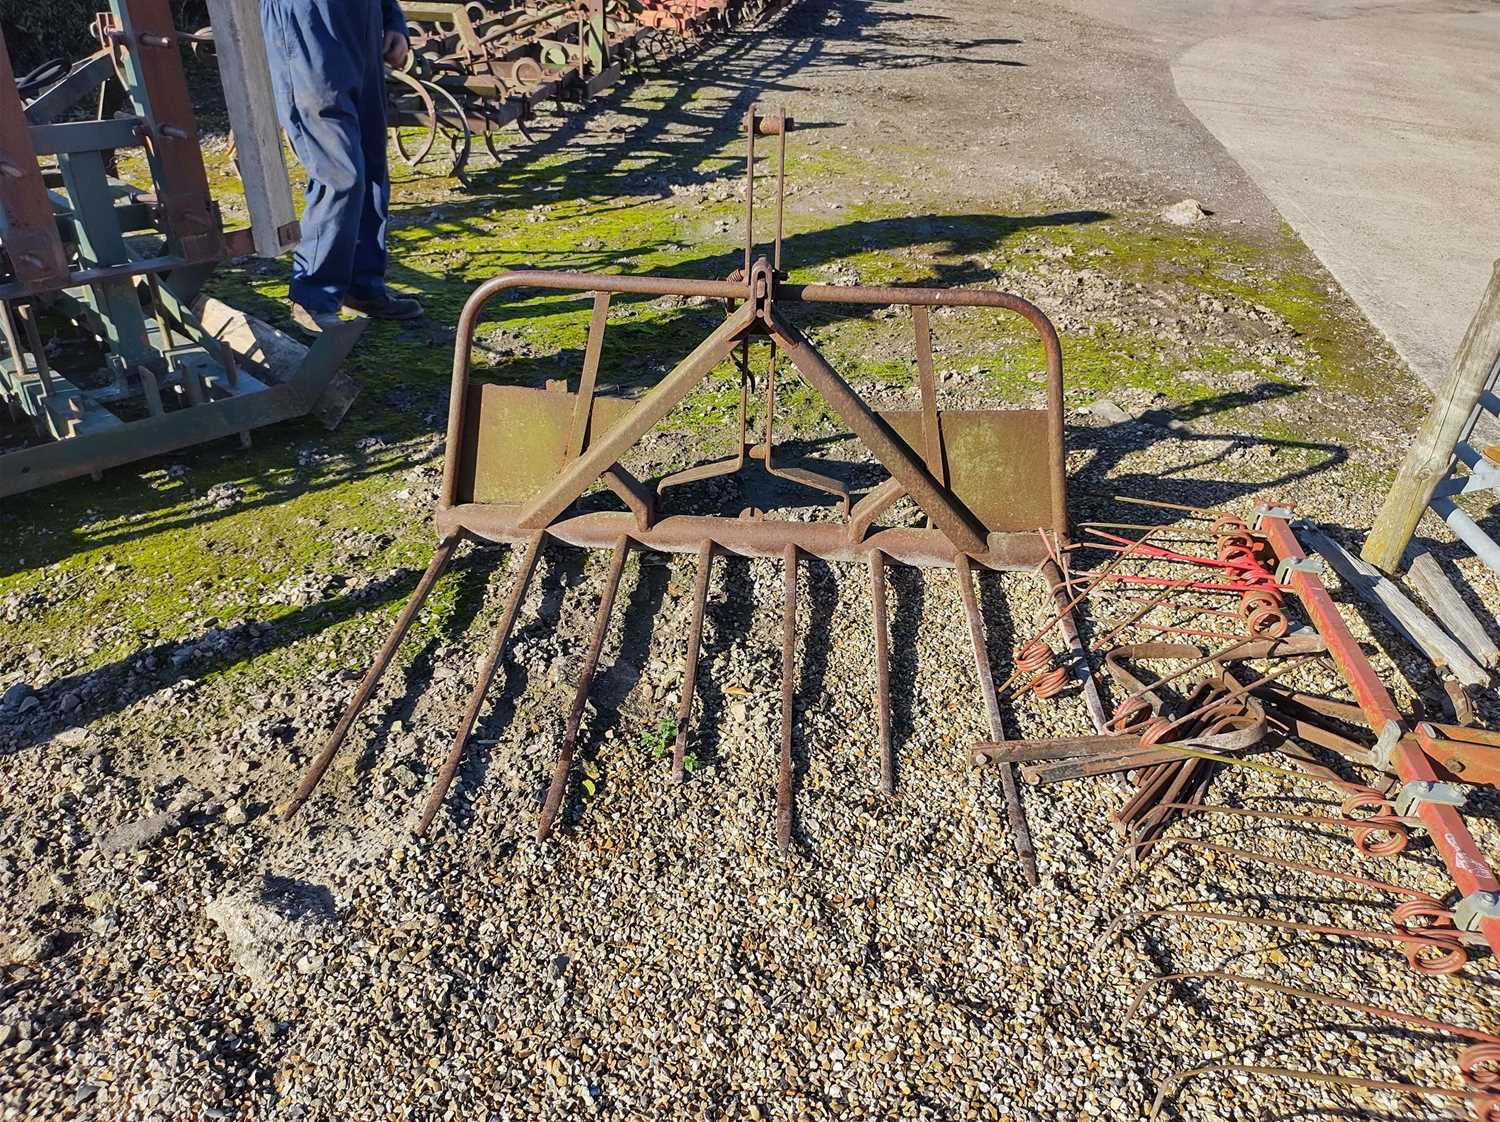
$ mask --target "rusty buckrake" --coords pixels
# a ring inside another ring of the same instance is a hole
[[[620,81],[623,74],[646,58],[662,64],[715,34],[759,18],[784,0],[467,0],[400,0],[409,29],[411,51],[401,68],[387,71],[389,111],[397,152],[408,166],[416,168],[434,152],[439,136],[446,139],[451,174],[463,177],[476,136],[496,160],[501,158],[498,135],[512,123],[530,140],[527,124],[536,106],[547,101],[585,104]]]
[[[699,642],[711,566],[720,555],[782,559],[786,570],[777,816],[780,845],[792,840],[792,745],[798,566],[804,558],[867,565],[871,587],[881,789],[894,791],[885,583],[889,564],[952,568],[957,576],[991,738],[1004,737],[973,570],[1039,571],[1068,615],[1057,547],[1068,540],[1061,348],[1050,320],[1028,300],[995,290],[789,285],[780,269],[786,137],[792,121],[751,111],[747,117],[746,234],[743,266],[724,281],[533,271],[509,272],[483,283],[466,303],[458,325],[443,481],[436,512],[437,551],[338,725],[284,812],[288,818],[306,801],[370,696],[425,599],[463,539],[523,544],[525,552],[487,656],[417,828],[424,833],[443,800],[505,649],[542,550],[549,545],[611,550],[611,560],[537,829],[546,838],[561,808],[581,724],[626,559],[636,550],[696,554],[697,567],[672,767],[680,781],[695,689]],[[945,410],[938,407],[930,325],[933,308],[989,308],[1016,314],[1034,328],[1045,352],[1047,384],[1045,408]],[[592,295],[592,313],[580,374],[572,390],[545,389],[471,381],[471,348],[480,315],[499,294],[524,289]],[[612,298],[619,294],[721,299],[729,310],[723,323],[636,401],[597,391],[607,314]],[[919,385],[916,408],[875,410],[868,405],[793,322],[796,309],[893,305],[910,309]],[[647,482],[630,473],[621,458],[726,359],[740,369],[739,445],[735,454]],[[886,477],[857,496],[839,479],[778,463],[774,431],[777,357],[782,355],[864,446]],[[753,509],[738,517],[673,513],[673,490],[741,471],[752,457],[786,481],[833,496],[840,521],[780,521]],[[776,138],[776,231],[772,259],[753,256],[756,136]],[[751,346],[767,345],[765,439],[752,447],[746,425]],[[1000,768],[1015,842],[1029,879],[1036,870],[1012,769]],[[926,519],[925,526],[886,524],[882,518],[908,496]],[[617,509],[577,509],[586,491],[602,481]]]
[[[462,175],[476,135],[496,159],[501,155],[495,141],[503,127],[514,122],[523,130],[534,105],[546,99],[585,101],[619,81],[623,65],[631,60],[642,26],[634,21],[625,0],[548,0],[543,3],[404,0],[401,5],[409,26],[411,51],[401,69],[388,70],[390,111],[398,153],[409,166],[416,167],[431,153],[440,134],[448,139],[454,175]],[[423,130],[414,139],[403,134],[403,127]]]

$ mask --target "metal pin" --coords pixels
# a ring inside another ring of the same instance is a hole
[[[869,555],[874,639],[874,654],[878,712],[880,789],[883,794],[894,795],[894,767],[891,726],[887,596],[884,554],[879,550],[872,550]]]
[[[438,775],[415,832],[420,836],[425,834],[443,801],[459,766],[463,750],[473,729],[486,693],[492,681],[513,628],[544,543],[544,534],[539,532],[531,538],[515,580],[501,620],[496,630],[465,712],[457,729],[447,757]]]
[[[331,763],[359,713],[372,695],[380,678],[392,659],[435,583],[449,565],[459,540],[455,535],[440,543],[433,558],[339,722],[319,755],[310,766],[297,790],[282,812],[282,820],[287,821],[297,812],[310,796]]]
[[[687,639],[681,696],[678,709],[676,734],[672,754],[672,778],[675,783],[683,783],[686,743],[691,719],[704,613],[713,557],[713,543],[705,540],[698,550],[693,606]]]
[[[792,746],[794,707],[798,557],[796,545],[787,545],[783,554],[785,569],[784,620],[782,662],[781,749],[777,793],[778,843],[783,852],[790,848],[792,836],[792,799],[793,763]]]
[[[598,663],[625,562],[630,550],[630,538],[621,536],[615,545],[610,568],[598,608],[593,634],[580,674],[572,704],[566,720],[564,737],[537,827],[536,840],[543,841],[548,837],[561,806],[589,689]]]
[[[986,710],[992,741],[999,743],[1005,739],[994,681],[990,666],[984,627],[974,590],[970,563],[967,554],[959,553],[955,555],[955,569],[969,629],[979,683]],[[1014,765],[1007,763],[999,767],[1008,818],[1024,877],[1032,887],[1039,883],[1037,867],[1024,810],[1015,778]]]

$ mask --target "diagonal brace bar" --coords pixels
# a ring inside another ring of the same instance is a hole
[[[964,553],[983,554],[988,551],[985,529],[972,514],[944,487],[883,418],[869,408],[847,382],[837,374],[800,330],[778,317],[773,307],[765,313],[766,323],[774,338],[812,388],[818,391],[854,434],[902,485],[932,522]]]
[[[523,507],[518,514],[518,524],[527,529],[542,529],[555,519],[651,428],[670,412],[718,363],[728,356],[755,319],[755,307],[748,302],[731,316],[641,399],[631,412],[599,439],[591,441],[587,450],[567,465],[552,484]]]

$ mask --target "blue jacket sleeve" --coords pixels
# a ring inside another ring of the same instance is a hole
[[[397,0],[382,0],[382,7],[383,23],[385,31],[390,32],[394,31],[404,36],[408,35],[408,29],[406,21]]]

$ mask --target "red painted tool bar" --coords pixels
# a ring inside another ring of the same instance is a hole
[[[1265,514],[1259,527],[1282,562],[1293,562],[1286,576],[1287,585],[1297,594],[1373,731],[1379,734],[1389,722],[1396,722],[1404,734],[1391,753],[1392,764],[1403,782],[1438,780],[1437,775],[1424,751],[1437,748],[1420,726],[1411,730],[1347,626],[1317,572],[1295,566],[1307,557],[1285,518]],[[1500,891],[1500,883],[1456,807],[1426,801],[1417,803],[1416,812],[1437,847],[1455,885],[1464,896]],[[1500,919],[1482,918],[1479,927],[1492,951],[1500,953]]]

